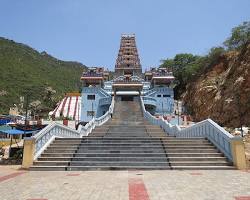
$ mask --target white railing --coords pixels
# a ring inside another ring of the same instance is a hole
[[[98,91],[99,93],[105,97],[111,97],[103,88],[99,88]]]
[[[152,95],[156,93],[156,90],[154,88],[150,90],[144,93],[146,94],[143,95],[148,96]]]
[[[112,98],[113,97],[110,96],[106,97],[100,98],[98,106],[99,105],[100,106],[110,104],[112,100]]]
[[[151,104],[149,105],[157,106],[157,101],[155,100],[156,99],[151,97],[145,96],[142,97],[144,104]]]
[[[111,104],[108,111],[102,116],[98,118],[94,118],[88,123],[84,126],[79,125],[81,126],[78,128],[78,131],[68,127],[55,122],[53,122],[47,126],[35,135],[31,138],[35,140],[34,141],[35,145],[34,160],[38,158],[40,155],[49,145],[56,137],[61,137],[80,138],[86,136],[96,127],[94,126],[99,126],[108,121],[111,117],[113,113],[114,107],[114,98],[113,96]]]
[[[233,138],[234,140],[234,136],[227,132],[227,131],[212,120],[210,119],[205,120],[195,124],[189,127],[181,129],[178,125],[172,125],[162,118],[157,118],[153,116],[147,111],[146,112],[145,107],[143,101],[143,99],[141,96],[141,105],[143,112],[145,118],[152,124],[161,126],[167,134],[172,135],[178,137],[182,137],[186,138],[193,137],[205,137],[209,139],[231,162],[233,159],[231,151],[231,142]]]
[[[36,159],[45,149],[54,139],[56,137],[71,137],[80,138],[81,136],[81,134],[77,131],[68,127],[55,122],[53,122],[47,126],[35,135],[31,137],[34,139],[35,145],[34,159]]]

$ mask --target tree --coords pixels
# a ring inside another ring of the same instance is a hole
[[[240,48],[246,44],[250,39],[250,22],[243,22],[242,24],[232,29],[232,33],[230,37],[223,43],[227,48],[229,50],[239,49]]]
[[[169,59],[163,60],[162,61],[161,67],[165,67],[168,69],[172,69],[174,75],[176,79],[175,95],[178,97],[179,97],[181,93],[185,90],[186,86],[186,85],[192,78],[192,77],[196,75],[200,68],[200,63],[197,61],[199,61],[201,57],[200,56],[192,55],[194,54],[180,53],[182,54],[177,54],[173,59]]]

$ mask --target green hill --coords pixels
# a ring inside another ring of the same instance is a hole
[[[24,103],[19,98],[29,96],[29,102],[35,107],[36,112],[44,114],[53,108],[58,100],[67,92],[78,91],[80,90],[80,77],[86,66],[77,62],[61,61],[49,55],[45,52],[40,53],[37,51],[26,45],[22,44],[0,37],[0,114],[8,113],[10,107],[12,107],[15,103],[19,109],[24,110],[22,108]]]

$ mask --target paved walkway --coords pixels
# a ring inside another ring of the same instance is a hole
[[[250,171],[159,171],[96,171],[74,172],[42,172],[22,171],[12,166],[0,166],[0,199],[3,200],[90,200],[185,200],[250,200]]]

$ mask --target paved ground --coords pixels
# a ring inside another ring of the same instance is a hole
[[[75,172],[36,172],[22,171],[12,166],[0,166],[0,199],[4,200],[89,200],[169,200],[245,200],[250,200],[250,171],[159,171],[97,171]]]

